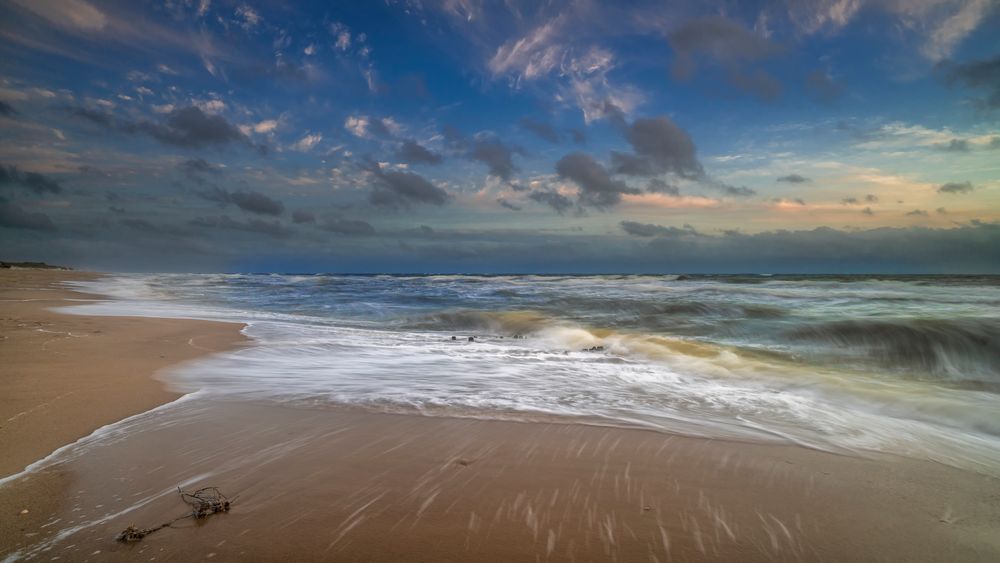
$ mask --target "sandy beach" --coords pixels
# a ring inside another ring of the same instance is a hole
[[[181,561],[211,557],[222,560],[469,561],[994,561],[1000,557],[1000,480],[935,463],[885,455],[840,455],[788,445],[769,445],[684,437],[654,431],[551,422],[526,423],[379,413],[327,405],[291,405],[223,399],[191,400],[140,415],[175,398],[154,375],[163,368],[243,344],[238,324],[142,318],[65,315],[48,309],[92,297],[57,287],[56,282],[91,274],[19,270],[2,272],[3,362],[0,396],[0,474],[8,476],[102,426],[139,414],[112,433],[83,441],[77,453],[0,486],[0,557]],[[182,520],[133,545],[116,544],[114,536],[131,523],[148,528],[185,513],[175,489],[215,485],[235,499],[232,512],[198,521]]]

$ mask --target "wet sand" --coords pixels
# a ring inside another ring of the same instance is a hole
[[[934,463],[881,455],[844,456],[792,446],[752,444],[681,437],[652,431],[569,424],[508,422],[378,413],[343,407],[262,403],[206,397],[184,400],[134,418],[105,433],[86,439],[68,457],[0,488],[0,557],[16,554],[75,560],[194,560],[485,561],[1000,561],[1000,480]],[[131,523],[148,528],[185,513],[175,487],[190,489],[214,484],[236,499],[231,512],[196,522],[187,518],[132,545],[117,544],[113,537]],[[77,362],[108,361],[108,351],[92,345],[73,351]],[[112,324],[140,319],[99,319]]]
[[[3,359],[0,376],[0,478],[16,473],[29,464],[99,428],[176,399],[180,395],[170,391],[152,375],[164,367],[229,348],[244,341],[239,324],[165,319],[81,316],[57,313],[49,308],[76,304],[101,297],[68,290],[59,281],[95,279],[96,273],[31,269],[0,269],[0,355]]]

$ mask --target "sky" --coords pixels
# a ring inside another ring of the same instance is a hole
[[[252,0],[0,0],[0,257],[111,271],[681,273],[1000,273],[1000,2],[988,0],[816,0],[635,2],[479,0],[332,2]]]

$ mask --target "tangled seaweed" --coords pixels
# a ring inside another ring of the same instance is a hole
[[[124,543],[138,542],[150,534],[164,528],[169,527],[176,522],[187,518],[202,519],[214,514],[229,511],[233,502],[216,487],[205,487],[191,492],[184,491],[178,488],[178,492],[182,500],[191,507],[191,512],[152,528],[138,528],[133,524],[129,526],[116,537],[116,541]]]

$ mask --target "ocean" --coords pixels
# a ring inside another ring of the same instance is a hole
[[[879,452],[931,460],[991,475],[1000,475],[1000,276],[837,276],[449,275],[118,274],[72,286],[117,299],[70,308],[84,314],[141,315],[245,322],[253,345],[176,367],[167,375],[171,385],[191,394],[190,401],[249,401],[315,408],[347,406],[380,411],[492,419],[560,421],[643,428],[729,440],[789,442],[824,450],[862,455]]]

